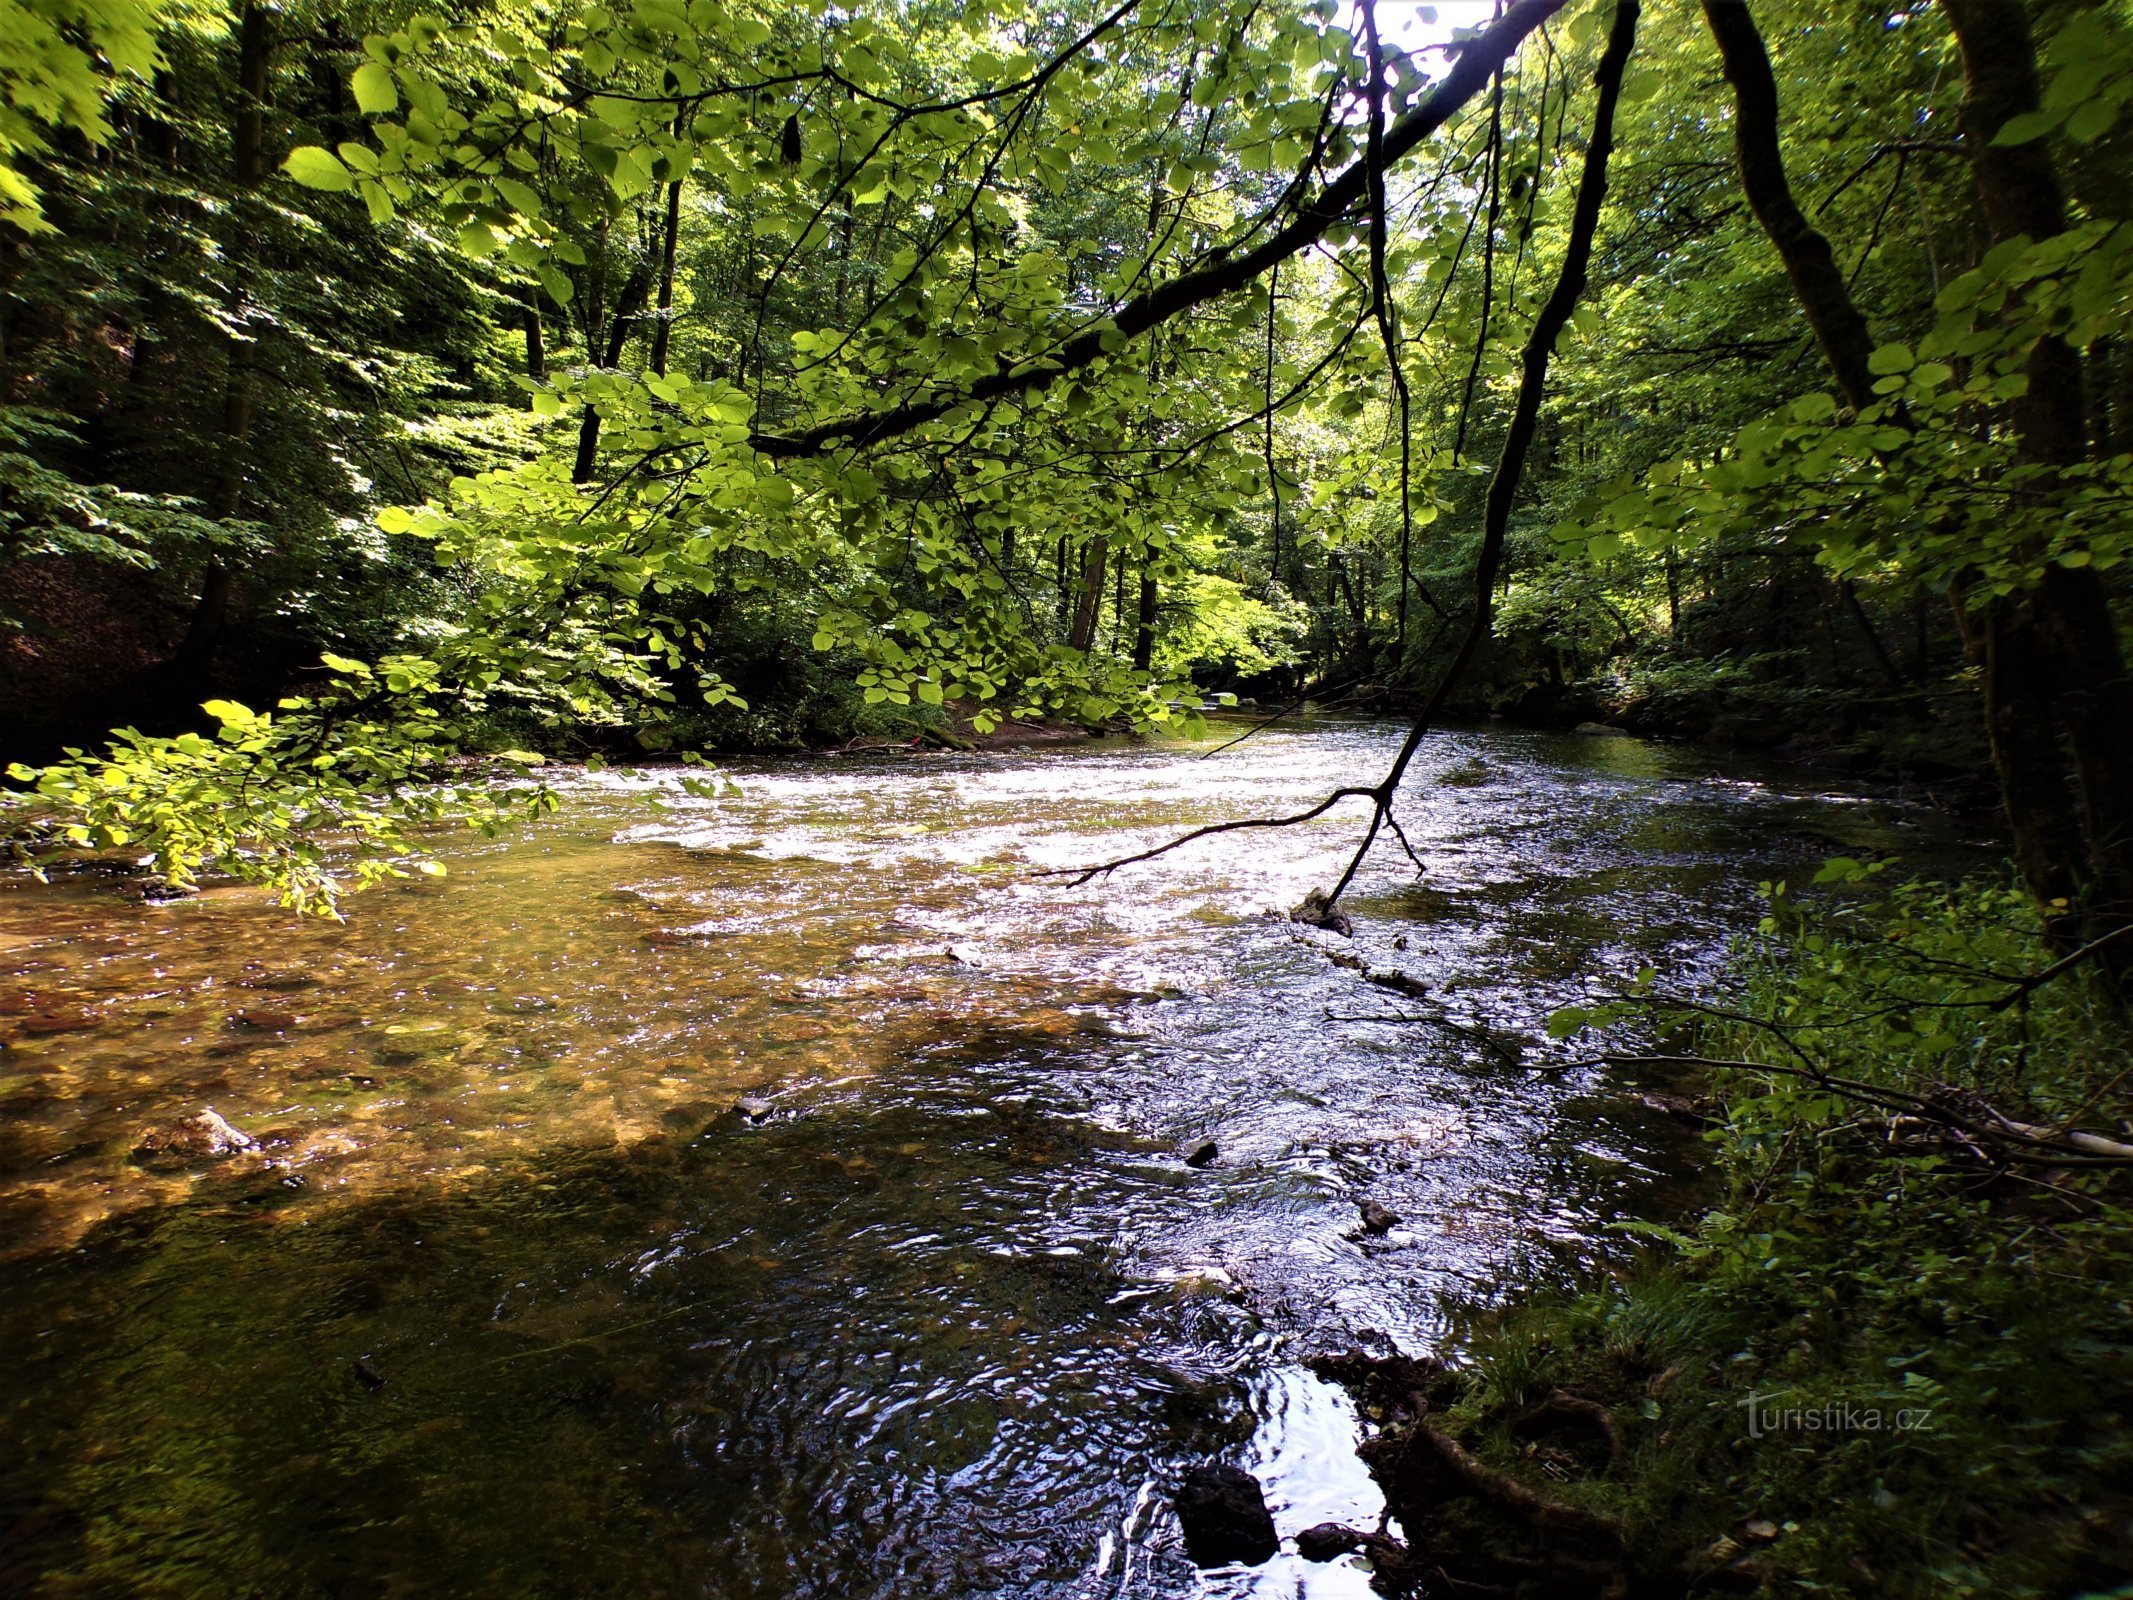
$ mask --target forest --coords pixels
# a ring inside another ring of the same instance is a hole
[[[0,0],[0,1274],[17,1464],[0,1469],[0,1593],[835,1594],[2132,1595],[2133,691],[2126,634],[2133,513],[2133,5],[2124,0],[852,0]]]

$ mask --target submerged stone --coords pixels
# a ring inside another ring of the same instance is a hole
[[[1219,1154],[1219,1146],[1213,1138],[1203,1138],[1198,1140],[1190,1141],[1180,1147],[1178,1153],[1183,1163],[1192,1168],[1205,1168],[1214,1164]]]
[[[254,1148],[257,1141],[229,1123],[211,1108],[204,1108],[195,1115],[145,1129],[138,1138],[133,1152],[136,1159],[182,1161],[211,1159],[232,1155]]]

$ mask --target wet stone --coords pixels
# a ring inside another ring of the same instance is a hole
[[[1356,1530],[1339,1523],[1326,1522],[1312,1526],[1296,1535],[1297,1552],[1304,1560],[1320,1563],[1331,1561],[1362,1546],[1366,1537]]]
[[[1365,1232],[1375,1235],[1384,1235],[1399,1225],[1403,1218],[1375,1199],[1366,1199],[1358,1203],[1362,1225]]]
[[[1188,1142],[1180,1147],[1177,1154],[1187,1167],[1202,1169],[1212,1166],[1219,1156],[1219,1146],[1213,1138],[1204,1138]]]
[[[1303,901],[1289,912],[1289,920],[1308,926],[1320,928],[1347,937],[1353,937],[1353,925],[1349,918],[1334,905],[1323,889],[1313,889],[1307,893]]]
[[[1260,1565],[1277,1553],[1280,1541],[1257,1478],[1232,1465],[1198,1467],[1186,1473],[1173,1498],[1189,1557],[1202,1568],[1233,1564]]]

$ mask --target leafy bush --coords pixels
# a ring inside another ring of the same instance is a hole
[[[1619,1516],[1648,1562],[1728,1567],[1766,1593],[2071,1596],[2133,1579],[2133,1432],[2133,1262],[2124,1168],[2041,1151],[2011,1157],[1902,1107],[1906,1097],[1974,1095],[2022,1123],[2112,1128],[2133,1077],[2133,1039],[2104,982],[2079,966],[2037,983],[2054,962],[2022,893],[1997,885],[1881,884],[1875,871],[1846,861],[1823,874],[1875,892],[1803,904],[1775,885],[1769,915],[1742,955],[1742,1002],[1698,1026],[1720,1117],[1707,1135],[1717,1192],[1707,1210],[1679,1227],[1628,1225],[1651,1246],[1614,1281],[1570,1298],[1534,1299],[1473,1319],[1468,1351],[1474,1375],[1457,1417],[1502,1457],[1530,1454],[1511,1434],[1518,1409],[1555,1386],[1604,1400],[1623,1432],[1623,1466],[1570,1492]]]

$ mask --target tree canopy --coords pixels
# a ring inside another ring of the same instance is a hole
[[[64,843],[145,847],[181,879],[212,859],[325,905],[341,881],[418,862],[417,825],[545,803],[537,787],[444,775],[459,755],[779,743],[963,709],[981,730],[1007,714],[1188,727],[1223,692],[1362,694],[1397,709],[1503,707],[1600,691],[1695,721],[1785,694],[1841,724],[1987,746],[2037,901],[2069,926],[2133,903],[2133,773],[2110,731],[2129,707],[2116,619],[2133,430],[2124,108],[2133,26],[2109,4],[1637,5],[1520,0],[1431,35],[1391,36],[1373,6],[1150,3],[859,7],[497,0],[438,15],[398,6],[97,4],[19,8],[0,67],[6,341],[0,352],[0,601],[17,630],[12,686],[50,704],[16,795]]]

